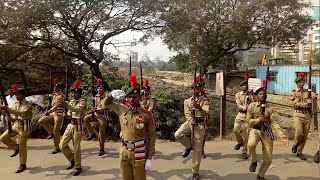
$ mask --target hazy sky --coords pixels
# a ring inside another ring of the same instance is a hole
[[[130,51],[131,50],[137,52],[138,52],[138,56],[139,60],[140,61],[143,54],[148,54],[149,57],[150,55],[150,59],[154,61],[155,57],[159,56],[165,61],[169,61],[170,57],[175,55],[177,53],[170,51],[169,51],[168,47],[163,43],[160,37],[154,37],[146,46],[141,43],[136,45],[136,46],[131,47],[129,46],[119,49],[121,53],[119,55],[121,59],[128,59],[128,55]],[[142,37],[142,33],[132,32],[125,32],[112,39],[121,42],[126,42],[130,41],[137,40],[141,37]],[[115,52],[119,53],[112,47],[108,47],[110,52]]]
[[[127,59],[130,50],[138,52],[139,60],[141,60],[142,55],[146,53],[150,56],[151,60],[153,60],[158,56],[162,57],[162,60],[167,61],[173,56],[177,53],[170,51],[167,47],[162,41],[160,37],[156,37],[148,43],[146,46],[142,44],[139,44],[135,46],[122,48],[120,49],[121,53],[119,55],[121,59]],[[138,39],[142,36],[141,33],[131,32],[125,32],[113,39],[123,41],[130,41],[134,39]],[[306,2],[311,2],[313,6],[317,6],[320,4],[320,0],[303,0]],[[309,10],[305,10],[312,16],[313,16],[313,10],[311,9],[307,9]],[[111,47],[110,46],[108,50],[112,52],[117,52]]]

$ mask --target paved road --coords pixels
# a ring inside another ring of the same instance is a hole
[[[66,179],[88,179],[101,180],[106,179],[111,180],[120,179],[119,160],[119,150],[120,144],[113,142],[106,142],[106,147],[107,154],[101,157],[97,157],[98,143],[83,141],[82,145],[83,167],[84,170],[80,177],[72,177],[72,171],[64,170],[68,163],[62,154],[53,155],[49,154],[51,150],[53,142],[48,140],[33,139],[28,142],[29,149],[28,152],[28,169],[24,172],[20,174],[15,174],[18,164],[18,157],[9,158],[13,151],[8,150],[3,144],[0,144],[0,180],[10,180],[17,179],[21,180]],[[200,173],[203,179],[224,180],[255,180],[256,174],[248,171],[250,163],[248,160],[241,160],[239,152],[232,150],[236,142],[228,141],[213,141],[206,144],[207,159],[202,161]],[[303,162],[290,153],[291,147],[286,147],[280,142],[275,142],[273,161],[271,167],[267,172],[266,180],[320,180],[320,165],[313,162],[312,156],[316,150],[316,139],[308,141],[306,148],[306,155],[309,159]],[[172,180],[191,179],[191,156],[185,159],[180,156],[183,148],[179,143],[170,143],[162,141],[158,141],[156,145],[157,152],[153,160],[152,171],[148,172],[148,180],[154,179],[157,180]],[[257,148],[258,157],[261,161],[261,144]],[[259,161],[258,169],[262,163]]]

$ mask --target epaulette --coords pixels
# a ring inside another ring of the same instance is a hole
[[[293,89],[292,92],[295,92],[296,90],[297,89]]]
[[[145,109],[143,109],[143,112],[150,115],[153,114],[151,112]]]

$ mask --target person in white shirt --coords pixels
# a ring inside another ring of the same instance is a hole
[[[16,98],[15,92],[14,89],[16,89],[16,85],[12,85],[11,88],[8,88],[6,94],[7,94],[6,98],[8,105],[9,108],[14,109],[15,103],[18,102]],[[1,123],[3,124],[5,121],[5,117],[6,117],[2,112],[2,116],[1,120],[2,119]],[[16,136],[17,137],[13,137],[12,140],[18,143],[18,137]],[[2,104],[4,105],[4,101]]]

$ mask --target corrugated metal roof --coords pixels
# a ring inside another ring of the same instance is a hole
[[[288,94],[292,91],[291,90],[296,88],[295,80],[297,71],[298,72],[309,72],[309,66],[303,66],[292,65],[288,66],[270,66],[270,71],[276,71],[277,73],[276,79],[275,81],[269,80],[268,85],[268,93],[281,94]],[[266,74],[267,66],[258,66],[257,73],[257,78],[259,78],[262,80],[266,79]],[[318,75],[313,75],[312,78],[312,84],[316,84],[316,90],[318,94],[320,91],[320,76]],[[320,66],[313,66],[312,69],[315,70],[319,70]],[[308,86],[306,82],[305,88],[309,87]]]

